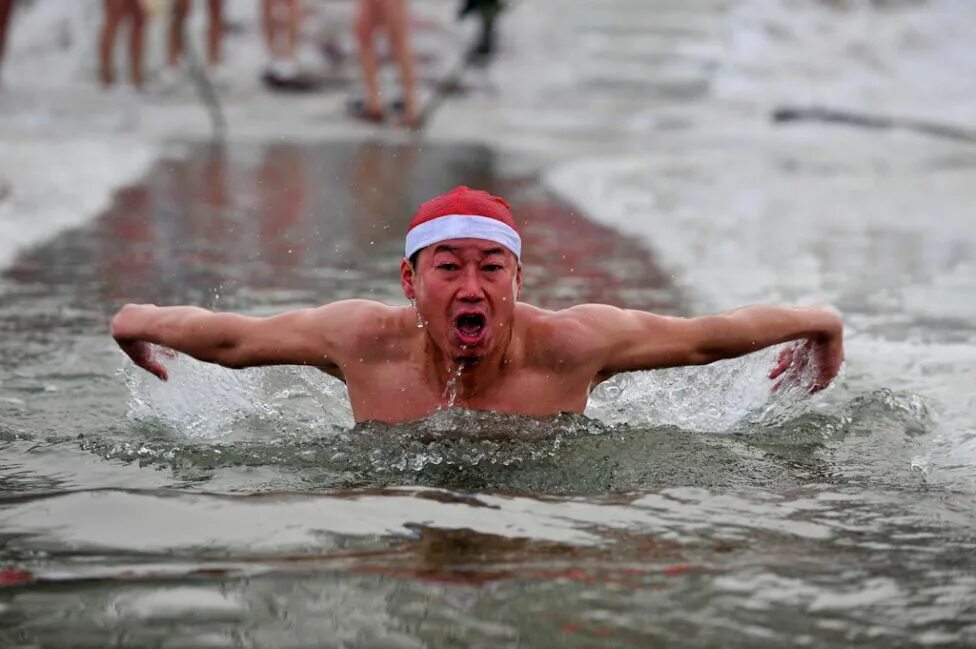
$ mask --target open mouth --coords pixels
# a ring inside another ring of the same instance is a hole
[[[478,313],[466,313],[458,316],[455,320],[455,330],[458,338],[463,345],[471,345],[479,343],[485,334],[486,324],[486,319],[484,314]]]

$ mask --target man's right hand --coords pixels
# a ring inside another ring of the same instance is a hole
[[[193,306],[158,306],[150,304],[128,304],[121,308],[112,319],[111,334],[126,354],[139,366],[165,381],[169,374],[159,359],[171,350],[204,362],[213,363],[232,369],[270,365],[311,365],[329,372],[338,372],[336,357],[354,335],[363,338],[361,323],[376,322],[379,317],[389,319],[398,311],[381,303],[362,300],[346,300],[315,308],[298,309],[267,317],[253,317],[230,313],[219,313]]]
[[[168,381],[168,372],[164,365],[157,358],[153,346],[149,343],[142,341],[129,341],[117,340],[120,347],[132,360],[135,364],[156,376],[163,381]]]

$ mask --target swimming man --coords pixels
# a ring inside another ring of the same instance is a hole
[[[707,363],[740,356],[788,341],[804,341],[816,366],[812,390],[822,389],[835,377],[843,361],[843,327],[839,316],[830,309],[751,306],[711,317],[677,318],[597,304],[580,305],[560,311],[545,310],[518,301],[522,282],[521,239],[506,201],[485,192],[461,187],[421,204],[410,225],[400,269],[401,284],[410,306],[390,306],[369,300],[345,300],[268,317],[249,317],[185,306],[125,305],[112,320],[112,336],[137,365],[167,381],[167,369],[152,351],[151,344],[163,345],[201,360],[232,368],[286,364],[314,366],[346,383],[355,419],[399,422],[423,418],[447,406],[541,417],[563,412],[581,413],[594,386],[618,373]],[[781,376],[794,360],[789,350],[781,355],[769,378]]]

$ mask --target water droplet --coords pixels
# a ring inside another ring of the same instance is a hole
[[[458,389],[457,385],[464,368],[464,363],[459,363],[456,370],[447,382],[442,398],[447,399],[447,407],[449,408],[454,406],[458,395]],[[450,366],[447,367],[450,371]]]

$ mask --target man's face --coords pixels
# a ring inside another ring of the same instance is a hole
[[[454,239],[430,246],[420,251],[414,269],[405,259],[401,266],[401,280],[406,298],[415,300],[417,309],[433,341],[448,356],[458,362],[478,362],[509,337],[516,302],[521,286],[521,268],[512,252],[494,242],[478,239]]]

